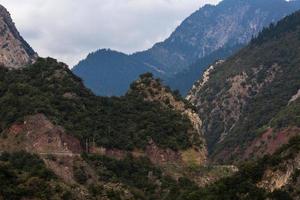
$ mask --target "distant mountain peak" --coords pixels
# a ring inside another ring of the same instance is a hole
[[[186,94],[193,84],[202,74],[209,65],[220,59],[225,59],[234,53],[249,42],[253,36],[257,35],[262,29],[272,23],[276,22],[285,16],[292,13],[300,8],[300,1],[270,0],[223,0],[217,5],[206,5],[199,9],[193,13],[181,23],[167,39],[154,45],[150,49],[129,55],[117,53],[113,51],[100,52],[92,54],[94,56],[89,56],[73,68],[73,72],[83,79],[84,83],[97,94],[109,96],[114,95],[124,95],[129,87],[130,83],[137,79],[140,74],[150,72],[164,80],[171,88],[180,90],[181,94]]]
[[[22,37],[18,31],[9,13],[6,8],[0,5],[0,64],[6,67],[13,68],[19,68],[31,63],[35,61],[37,57],[37,54],[30,46]]]

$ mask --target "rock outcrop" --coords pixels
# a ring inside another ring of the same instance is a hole
[[[30,46],[22,37],[19,33],[15,26],[14,22],[13,22],[9,13],[4,7],[0,5],[0,65],[11,68],[19,68],[27,65],[35,61],[37,55],[33,49]]]
[[[271,192],[272,192],[277,189],[281,189],[285,186],[289,184],[289,182],[293,175],[296,170],[300,170],[300,154],[298,154],[298,156],[291,160],[289,160],[284,163],[283,163],[276,168],[278,169],[270,169],[266,170],[263,177],[261,182],[258,183],[258,186],[262,188],[266,189]]]
[[[299,136],[291,139],[289,144],[286,145],[282,148],[275,154],[276,158],[272,165],[268,165],[265,170],[260,181],[257,184],[257,186],[266,190],[270,192],[274,192],[275,190],[279,190],[286,191],[293,196],[298,197],[292,199],[299,199],[299,189],[300,181],[299,183],[300,173],[300,163],[299,140]]]

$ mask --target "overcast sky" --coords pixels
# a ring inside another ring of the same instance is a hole
[[[22,35],[40,56],[50,56],[58,59],[72,66],[82,59],[89,53],[101,48],[109,48],[127,53],[131,53],[149,48],[156,42],[161,41],[168,37],[175,28],[188,16],[206,3],[215,4],[221,0],[0,0],[0,3],[9,10],[17,27]]]

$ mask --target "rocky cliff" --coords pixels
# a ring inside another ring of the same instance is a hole
[[[262,151],[273,152],[282,144],[288,141],[290,137],[299,134],[299,121],[297,117],[299,113],[298,91],[300,86],[299,65],[298,57],[299,53],[298,44],[299,46],[299,12],[296,13],[284,19],[275,25],[271,25],[270,28],[266,29],[246,47],[226,61],[218,62],[208,69],[204,74],[203,78],[194,85],[187,98],[192,104],[196,106],[200,117],[203,122],[202,130],[207,141],[212,160],[225,161],[235,160],[254,156],[256,151],[263,155]]]
[[[13,68],[19,68],[34,62],[37,57],[37,55],[34,51],[22,37],[19,33],[14,24],[8,11],[4,7],[0,5],[0,46],[1,44],[0,51],[0,64],[6,67]]]

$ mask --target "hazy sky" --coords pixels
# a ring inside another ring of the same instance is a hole
[[[51,56],[67,63],[72,66],[85,57],[88,53],[101,48],[109,48],[124,52],[129,53],[149,48],[156,42],[163,40],[168,37],[180,22],[196,10],[207,3],[215,4],[221,0],[0,0],[0,3],[9,10],[17,27],[23,36],[34,49],[38,52],[40,56]]]

